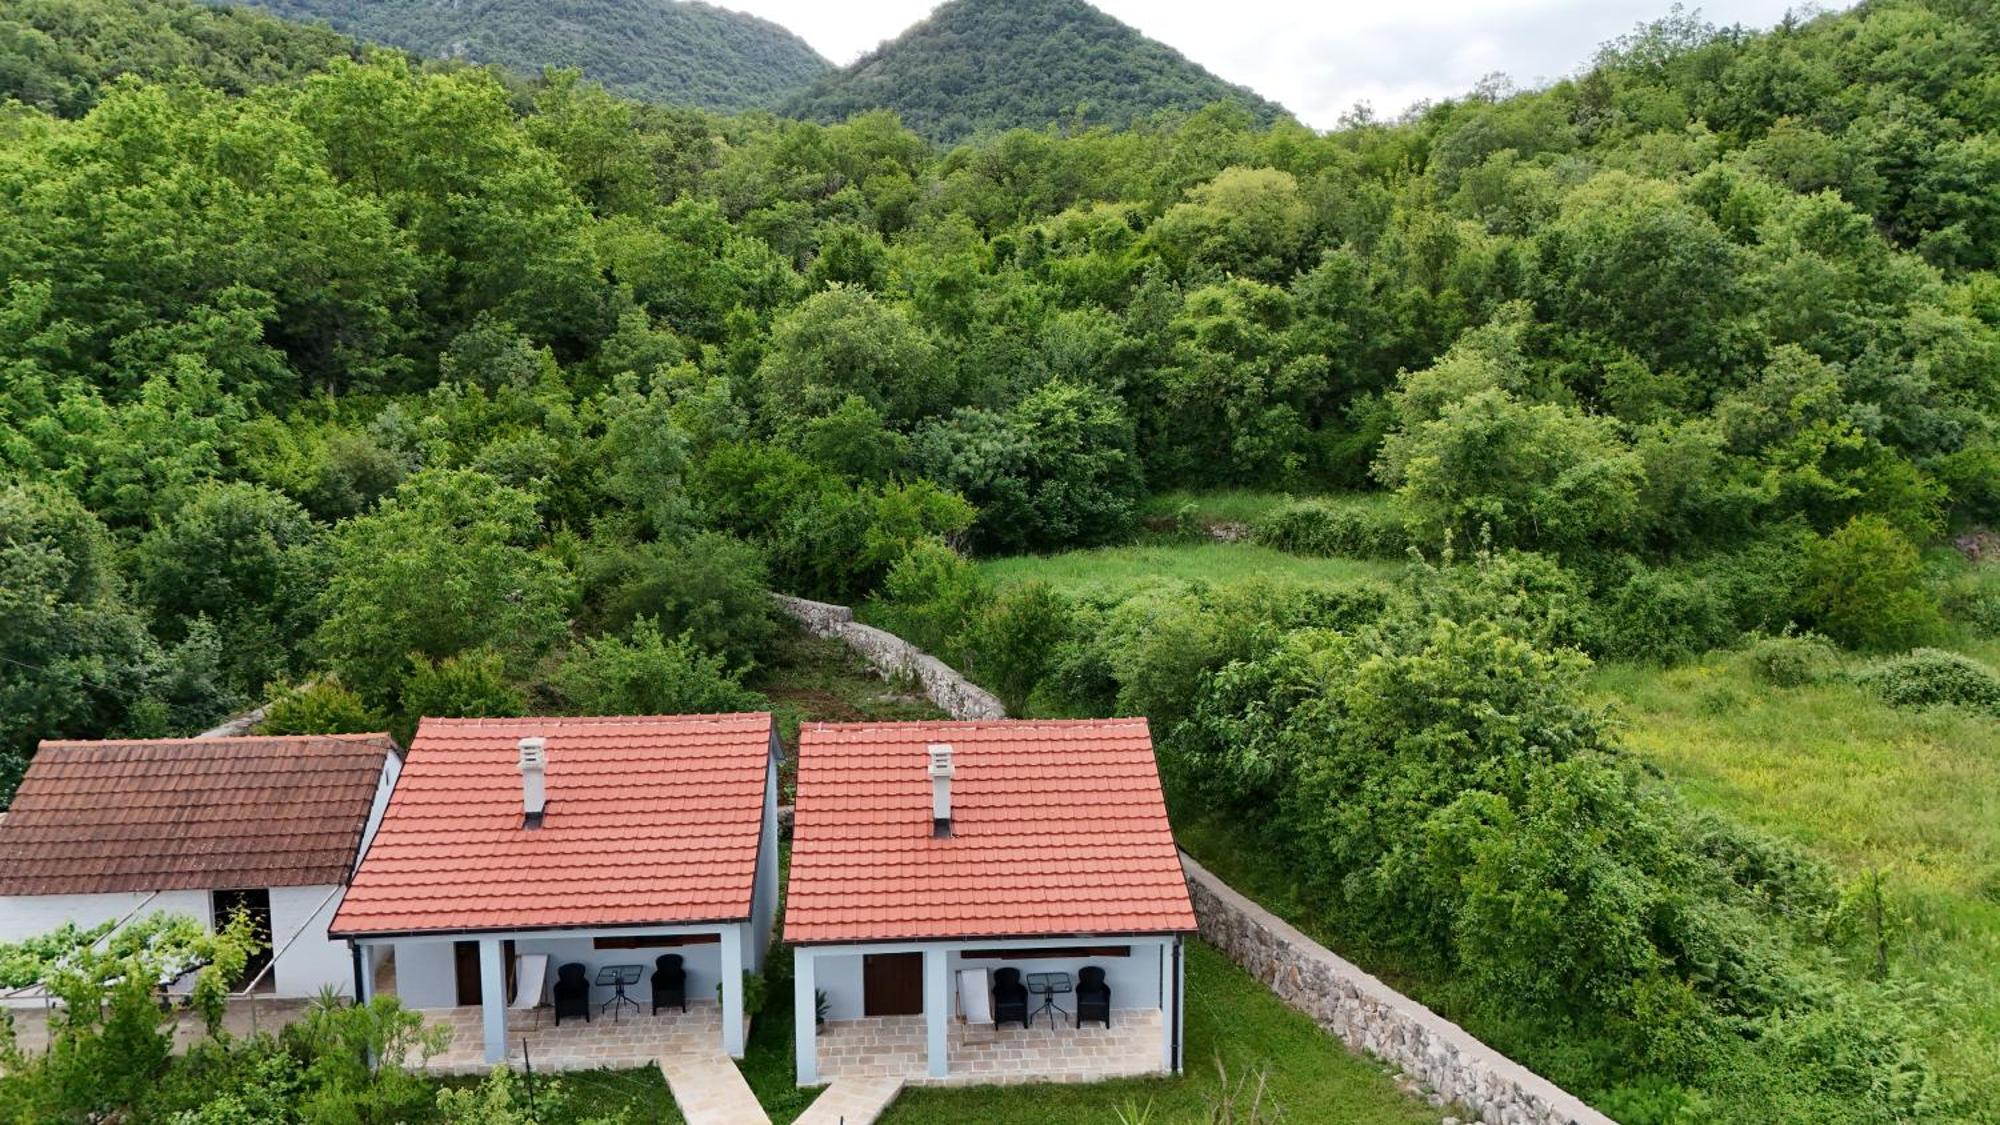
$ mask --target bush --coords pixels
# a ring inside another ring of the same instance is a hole
[[[1934,649],[1918,649],[1904,656],[1890,660],[1868,671],[1863,680],[1887,702],[1896,707],[1921,707],[1937,705],[1960,705],[2000,714],[2000,674],[1980,662],[1958,654]]]
[[[975,565],[950,547],[932,540],[914,543],[888,573],[876,611],[884,627],[953,665],[965,668],[973,627],[992,600],[992,591]]]
[[[509,678],[503,657],[489,650],[480,650],[435,661],[413,654],[409,674],[401,687],[404,715],[413,722],[422,717],[512,717],[527,714],[528,702],[525,691]]]
[[[1598,603],[1596,650],[1605,655],[1665,662],[1681,659],[1733,643],[1740,631],[1731,616],[1724,592],[1708,577],[1684,571],[1633,564],[1626,579],[1604,592]]]
[[[387,719],[366,705],[358,694],[345,687],[336,675],[329,674],[318,679],[287,690],[272,699],[259,730],[268,735],[344,734],[377,732],[387,729]]]
[[[1025,714],[1035,689],[1053,670],[1060,646],[1073,637],[1075,613],[1070,601],[1044,582],[1028,582],[1004,591],[977,623],[970,670],[978,681],[998,696],[1011,714]]]
[[[655,618],[640,618],[627,638],[607,636],[586,639],[565,657],[552,680],[573,713],[596,715],[660,715],[739,712],[756,709],[766,704],[763,696],[741,685],[742,671],[729,669],[723,657],[705,652],[687,634],[667,639]]]
[[[1401,517],[1390,500],[1373,497],[1339,501],[1322,499],[1294,501],[1269,510],[1253,522],[1252,532],[1256,541],[1281,551],[1310,556],[1395,558],[1407,552],[1410,542]]]
[[[1935,641],[1945,630],[1938,598],[1929,590],[1916,547],[1888,521],[1871,514],[1857,517],[1829,537],[1814,542],[1808,550],[1803,603],[1823,633],[1850,647],[1881,650],[1903,649]]]
[[[1770,686],[1789,688],[1807,686],[1824,681],[1839,666],[1839,655],[1835,646],[1825,638],[1811,633],[1756,638],[1747,648],[1745,658],[1756,679]]]
[[[624,631],[642,616],[656,617],[664,634],[690,634],[702,649],[723,655],[735,667],[750,667],[765,654],[777,630],[764,557],[756,547],[723,533],[704,532],[685,539],[613,548],[591,559],[586,577],[586,603],[601,607],[588,620],[597,631]]]

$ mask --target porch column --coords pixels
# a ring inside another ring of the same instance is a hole
[[[367,1006],[374,997],[375,984],[374,979],[374,969],[375,961],[374,948],[364,943],[353,943],[352,947],[356,966],[356,1001],[359,1006]]]
[[[1176,939],[1168,939],[1160,942],[1159,957],[1160,1007],[1162,1018],[1162,1070],[1171,1074],[1175,1069],[1175,1045],[1178,1033],[1178,1005],[1177,986],[1178,947]]]
[[[489,1065],[499,1064],[506,1059],[507,1015],[506,979],[502,942],[495,937],[479,941],[482,1013],[485,1061]]]
[[[814,953],[810,948],[801,947],[794,949],[796,1083],[802,1087],[818,1084],[817,1061],[817,991],[815,979]]]
[[[948,1051],[949,1004],[950,994],[947,966],[948,950],[942,947],[930,947],[923,950],[924,1008],[926,1019],[928,1050],[928,1074],[934,1078],[944,1079],[949,1074]]]
[[[1172,1024],[1172,1057],[1171,1068],[1177,1074],[1184,1070],[1184,1040],[1186,988],[1185,939],[1177,936],[1172,944],[1174,967],[1174,1018]]]
[[[722,1013],[722,1043],[725,1053],[733,1058],[742,1058],[744,1053],[743,1002],[743,937],[740,926],[732,925],[721,930],[720,950]]]

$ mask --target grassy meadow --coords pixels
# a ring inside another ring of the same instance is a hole
[[[1388,580],[1401,573],[1405,564],[1370,560],[1307,558],[1248,543],[1200,542],[1098,548],[1045,556],[1017,556],[984,562],[981,569],[998,587],[1031,580],[1045,581],[1061,593],[1114,599],[1151,584],[1204,582],[1219,586],[1257,579],[1296,584],[1343,585],[1363,580]]]
[[[1594,679],[1601,697],[1624,720],[1623,745],[1668,776],[1689,800],[1803,845],[1834,865],[1857,895],[1879,874],[1883,886],[1888,979],[1892,987],[1917,991],[1934,1064],[1949,1087],[1972,1098],[1988,1120],[2000,1119],[2000,852],[2000,724],[1990,717],[1952,707],[1917,711],[1893,709],[1844,677],[1792,689],[1761,684],[1731,653],[1667,669],[1619,664],[1600,666]],[[1871,972],[1872,933],[1859,933],[1856,972]],[[1993,644],[1959,646],[1988,663],[2000,655]]]

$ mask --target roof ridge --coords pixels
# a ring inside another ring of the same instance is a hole
[[[259,734],[207,737],[80,739],[51,739],[38,742],[38,752],[51,749],[106,748],[133,746],[207,746],[249,743],[306,743],[318,741],[330,741],[363,743],[379,741],[394,744],[394,737],[387,732],[283,735],[265,735]]]
[[[966,729],[989,728],[997,729],[1060,728],[1089,728],[1111,726],[1149,725],[1149,720],[1143,716],[1110,718],[1056,719],[1022,718],[958,720],[870,720],[843,722],[811,722],[801,724],[801,730],[839,730],[844,731],[886,729]]]
[[[768,711],[667,715],[543,716],[494,717],[459,717],[427,716],[420,719],[419,726],[430,725],[476,727],[485,725],[552,724],[615,726],[662,723],[710,723],[730,720],[773,719],[773,714]]]

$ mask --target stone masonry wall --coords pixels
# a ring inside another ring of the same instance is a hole
[[[1202,938],[1255,976],[1283,1000],[1345,1043],[1394,1067],[1423,1086],[1438,1104],[1462,1106],[1488,1125],[1614,1125],[1611,1119],[1315,942],[1226,885],[1184,853],[1182,859]]]
[[[954,669],[894,634],[857,622],[848,607],[776,594],[772,596],[782,611],[799,621],[810,633],[842,640],[877,671],[892,679],[914,678],[922,687],[926,696],[950,717],[961,720],[1005,719],[1005,710],[997,698],[967,680]]]

